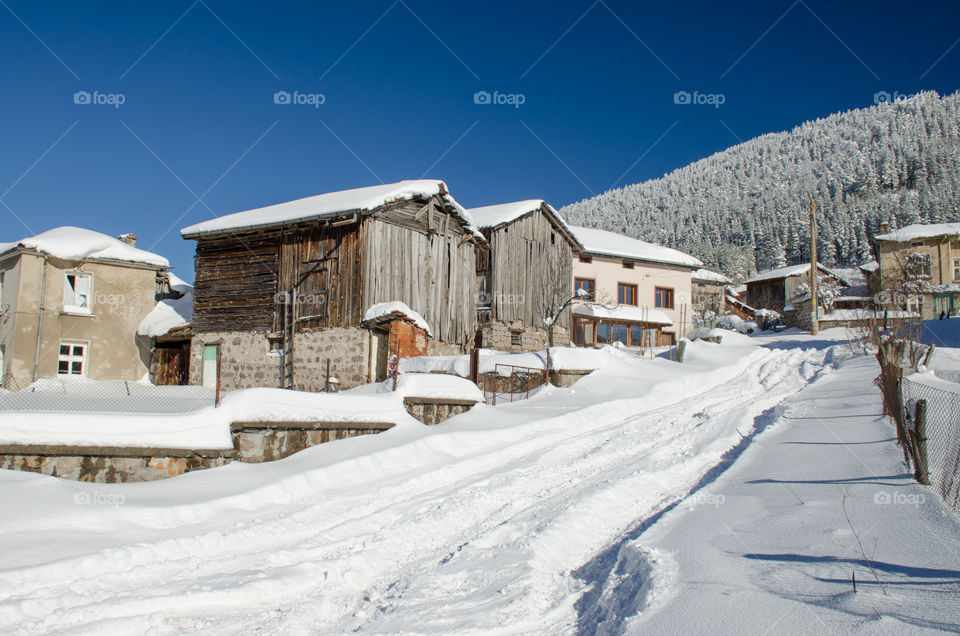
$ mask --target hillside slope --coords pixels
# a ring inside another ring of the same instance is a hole
[[[616,189],[562,208],[561,212],[571,223],[620,232],[685,251],[739,279],[750,272],[808,260],[809,233],[805,215],[811,195],[818,205],[820,260],[829,265],[852,265],[870,257],[869,237],[877,232],[882,221],[897,227],[916,222],[960,221],[960,92],[944,97],[926,91],[906,100],[836,114],[798,126],[793,131],[767,134],[715,154],[657,179]]]

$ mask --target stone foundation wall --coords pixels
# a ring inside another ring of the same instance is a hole
[[[324,389],[326,378],[326,361],[330,359],[331,373],[340,380],[342,389],[353,388],[367,382],[370,333],[364,328],[332,328],[320,330],[310,330],[296,334],[294,341],[294,389],[306,391],[319,391]],[[214,332],[195,335],[191,343],[190,384],[202,383],[202,360],[204,345],[219,344],[221,348],[221,390],[226,391],[239,388],[276,387],[280,385],[281,357],[270,351],[270,343],[265,332]]]
[[[8,446],[0,448],[0,468],[32,472],[79,481],[99,483],[117,483],[150,481],[175,476],[186,472],[219,466],[229,463],[236,456],[233,450],[196,451],[176,449],[54,447]]]
[[[544,350],[547,346],[548,340],[548,333],[544,328],[525,326],[520,322],[507,323],[499,321],[489,321],[482,326],[483,340],[483,347],[502,351],[515,352],[528,352]],[[554,346],[567,346],[570,342],[570,335],[568,329],[557,325],[554,330]],[[513,344],[513,336],[517,332],[520,337],[520,345]]]
[[[409,414],[426,425],[434,425],[439,424],[456,415],[469,411],[477,403],[470,401],[417,398],[404,398],[404,406]]]
[[[591,370],[552,370],[550,373],[550,383],[555,386],[560,387],[567,387],[571,386],[580,379],[593,372]]]
[[[251,422],[249,423],[233,423],[232,428],[233,442],[238,454],[237,460],[248,463],[255,463],[279,460],[305,449],[323,443],[362,435],[375,434],[392,428],[395,424],[387,422],[354,423]]]

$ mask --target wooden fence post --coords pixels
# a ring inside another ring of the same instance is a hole
[[[915,434],[916,456],[915,476],[918,482],[925,485],[929,485],[929,478],[926,429],[927,399],[922,399],[917,402],[915,410],[915,426],[916,430]]]

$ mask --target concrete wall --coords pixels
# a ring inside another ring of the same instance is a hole
[[[0,364],[0,387],[16,354],[15,322],[17,313],[19,286],[19,256],[15,255],[0,262],[0,273],[3,277],[2,296],[0,300],[0,347],[3,354],[2,366]]]
[[[673,288],[674,292],[674,309],[659,309],[666,313],[674,323],[672,327],[665,327],[662,331],[673,333],[679,338],[680,333],[690,328],[689,314],[692,314],[692,269],[663,264],[657,264],[634,261],[633,269],[623,268],[623,259],[603,256],[593,255],[591,263],[583,263],[574,258],[574,278],[591,278],[595,280],[595,288],[598,300],[606,298],[615,303],[618,296],[618,283],[622,282],[637,285],[637,307],[655,309],[655,287]],[[686,305],[688,315],[685,328],[681,328],[680,308]]]
[[[136,330],[140,322],[155,307],[156,269],[96,262],[85,262],[77,266],[48,256],[47,261],[43,319],[39,363],[39,378],[56,377],[60,342],[66,340],[89,342],[86,377],[93,379],[113,379],[138,380],[146,374],[150,350],[137,341]],[[17,283],[16,302],[12,324],[12,344],[5,341],[7,351],[4,363],[7,367],[6,381],[11,375],[19,384],[33,381],[44,260],[40,255],[21,253],[14,266]],[[93,275],[90,314],[64,311],[63,300],[66,273],[80,271]]]

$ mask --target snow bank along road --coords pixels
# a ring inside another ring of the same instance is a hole
[[[438,427],[400,426],[383,434],[321,445],[272,464],[226,466],[158,482],[122,485],[78,484],[30,474],[0,471],[0,502],[6,515],[0,526],[0,631],[18,633],[61,631],[93,632],[210,633],[448,632],[487,629],[510,633],[590,631],[600,587],[627,591],[607,580],[617,574],[583,567],[686,497],[771,419],[771,410],[820,374],[829,372],[844,350],[828,341],[786,336],[778,347],[761,348],[731,333],[732,344],[693,343],[684,364],[611,354],[610,363],[569,389],[548,388],[527,402],[493,408],[483,405]],[[641,588],[646,580],[633,571],[633,581]]]

